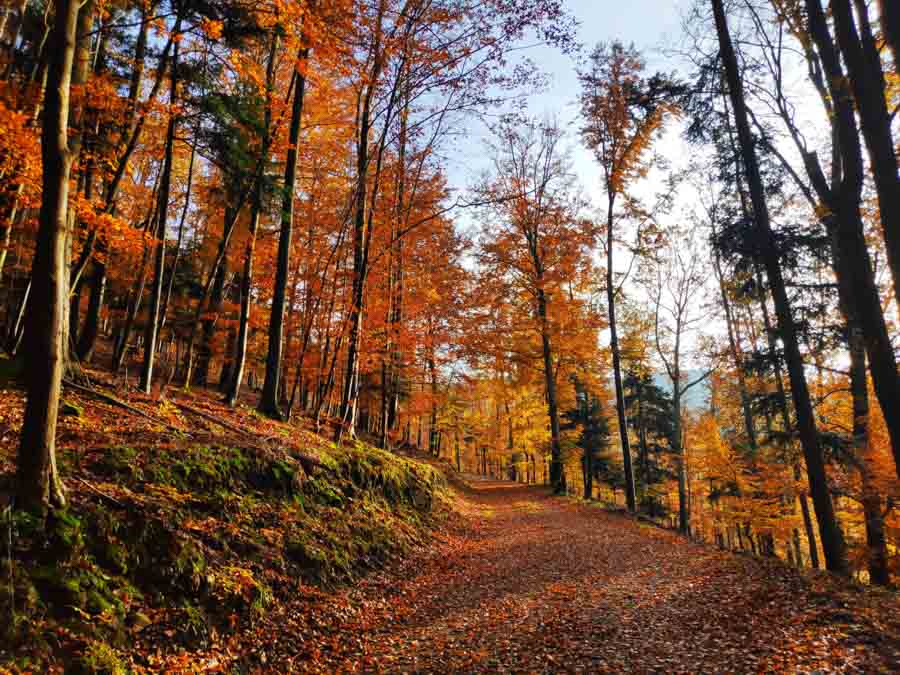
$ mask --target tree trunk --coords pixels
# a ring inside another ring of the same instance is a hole
[[[675,446],[673,449],[677,458],[678,468],[678,492],[679,502],[678,529],[682,534],[690,535],[690,521],[687,488],[687,475],[686,456],[682,433],[681,396],[679,389],[680,385],[678,381],[680,377],[680,372],[678,377],[673,379],[673,441]]]
[[[738,381],[740,399],[748,445],[755,457],[757,449],[757,443],[756,432],[744,370],[744,364],[737,338],[732,312],[731,303],[726,287],[718,250],[716,246],[712,246],[713,258],[713,267],[719,287],[725,319],[730,352]],[[714,228],[712,236],[717,236]]]
[[[893,55],[895,72],[900,76],[900,5],[894,0],[878,0],[879,11],[879,15],[881,19],[882,32],[885,40],[890,47]]]
[[[28,379],[26,404],[17,457],[16,492],[19,506],[39,510],[51,505],[63,506],[65,502],[63,487],[57,473],[55,454],[55,440],[61,383],[65,361],[65,310],[68,299],[68,263],[65,250],[68,224],[68,192],[72,158],[68,145],[69,95],[75,49],[79,4],[76,0],[57,0],[53,32],[54,50],[50,57],[41,140],[43,175],[38,237],[32,269],[32,308],[28,315],[26,331],[29,337],[29,347],[26,354]]]
[[[615,300],[616,291],[614,281],[613,256],[614,244],[613,229],[614,225],[613,214],[615,195],[611,193],[608,200],[607,223],[607,261],[606,278],[610,339],[610,344],[613,360],[614,382],[620,443],[623,457],[623,469],[625,476],[625,486],[627,507],[630,512],[636,512],[636,495],[627,426],[621,368],[621,355],[618,340]]]
[[[90,291],[88,305],[84,323],[78,340],[77,351],[78,358],[84,363],[88,363],[92,361],[99,332],[100,317],[105,292],[106,278],[105,272],[101,273],[98,269],[98,265],[95,262],[94,272],[90,279]]]
[[[892,117],[887,106],[887,90],[879,51],[869,20],[865,1],[854,0],[860,24],[860,32],[857,28],[850,0],[831,0],[830,5],[838,43],[848,70],[848,80],[855,98],[862,134],[869,152],[870,164],[878,197],[879,209],[888,261],[893,277],[895,297],[900,298],[900,181],[891,123]],[[807,10],[812,22],[814,15],[822,15],[820,0],[807,0]]]
[[[407,155],[409,100],[409,88],[407,83],[404,89],[404,102],[400,117],[400,125],[398,141],[398,162],[400,173],[398,180],[396,206],[396,216],[397,232],[394,238],[396,250],[394,256],[396,265],[394,295],[392,299],[393,309],[390,319],[392,336],[394,341],[394,349],[391,355],[391,373],[390,402],[388,408],[388,429],[394,430],[399,421],[400,403],[400,391],[403,355],[401,349],[401,330],[403,321],[404,275],[403,230],[408,222],[406,201]]]
[[[159,192],[154,263],[154,277],[150,297],[145,335],[144,355],[139,386],[144,393],[149,395],[151,391],[162,300],[165,266],[165,247],[167,216],[171,183],[173,156],[177,119],[174,106],[177,94],[178,40],[174,40],[170,82],[170,109],[165,150],[164,166]],[[180,17],[176,22],[174,31],[176,35],[180,27]]]
[[[148,273],[148,265],[150,248],[145,245],[138,277],[127,301],[126,316],[114,348],[113,365],[114,372],[119,372],[126,358],[132,328],[141,303]]]
[[[0,235],[0,279],[2,279],[2,274],[10,246],[13,225],[18,209],[17,210],[18,199],[23,190],[23,183],[20,183],[9,210],[5,225],[2,226],[2,235]]]
[[[583,471],[584,493],[583,498],[586,500],[591,500],[593,496],[593,456],[591,450],[585,450],[583,457]]]
[[[202,326],[202,338],[198,353],[196,366],[193,371],[192,382],[194,386],[206,387],[209,382],[210,367],[213,356],[213,342],[215,338],[216,325],[223,306],[226,281],[228,275],[227,262],[227,257],[218,267],[213,285],[209,308]]]
[[[780,334],[783,341],[798,423],[798,430],[805,457],[810,487],[828,569],[843,576],[849,575],[844,538],[836,518],[828,486],[824,460],[814,416],[795,327],[783,277],[769,214],[746,109],[738,65],[729,33],[722,0],[712,0],[720,50],[727,79],[744,167],[749,186],[753,213],[760,240],[761,254],[773,295]]]
[[[67,341],[69,345],[76,344],[79,338],[79,334],[80,308],[83,295],[84,285],[83,280],[79,279],[71,289],[70,294],[68,317]]]
[[[429,452],[437,457],[439,448],[438,443],[437,418],[437,401],[438,387],[436,366],[433,352],[429,357],[428,362],[428,366],[431,377],[431,407],[429,425]]]
[[[286,295],[289,273],[296,179],[297,160],[305,91],[305,77],[299,72],[296,77],[296,88],[294,93],[282,199],[281,222],[273,300],[268,331],[268,346],[264,385],[258,408],[260,412],[274,418],[281,418],[282,414],[279,406],[282,363],[284,346],[283,341]],[[308,49],[302,48],[298,55],[298,66],[308,59]]]
[[[369,142],[371,91],[366,97],[360,120],[357,143],[357,182],[355,198],[353,238],[353,283],[348,322],[349,326],[349,336],[345,380],[340,413],[341,421],[336,433],[340,436],[348,425],[352,436],[353,426],[350,417],[350,410],[356,399],[358,392],[354,376],[358,359],[358,352],[361,330],[366,270],[366,245],[368,240],[367,221],[367,200],[368,190],[367,181],[369,158]]]
[[[239,326],[235,352],[235,361],[231,385],[227,393],[226,402],[231,408],[237,404],[246,365],[253,280],[253,261],[262,205],[262,180],[265,170],[265,157],[261,156],[258,166],[251,206],[249,233],[244,255],[244,264],[240,292],[240,309]],[[277,36],[273,34],[268,57],[266,81],[266,96],[261,143],[261,153],[267,153],[270,145],[271,107],[274,86],[275,64],[278,42]]]
[[[179,264],[184,235],[185,223],[190,204],[191,198],[196,151],[196,146],[192,144],[185,192],[184,203],[179,221],[178,232],[173,258],[160,313],[160,324],[159,331],[161,332],[165,326]]]
[[[886,322],[865,235],[865,229],[860,210],[864,178],[864,167],[853,102],[838,54],[829,34],[825,17],[817,0],[809,0],[810,13],[809,29],[817,48],[827,84],[830,103],[833,144],[839,151],[839,163],[832,186],[828,184],[817,158],[809,153],[805,158],[805,164],[816,194],[828,212],[823,219],[832,241],[833,263],[840,292],[844,296],[841,306],[847,320],[862,330],[872,378],[889,434],[897,473],[900,477],[900,380],[895,353]],[[886,232],[893,221],[893,227],[900,227],[900,181],[896,185],[897,220],[889,221],[882,210],[882,222]],[[894,166],[893,172],[896,179],[896,158],[890,159]]]
[[[546,296],[542,287],[539,282],[537,293],[538,311],[538,316],[541,332],[543,359],[548,409],[551,431],[551,456],[550,479],[555,494],[564,494],[566,487],[563,466],[555,373],[547,313],[547,305]]]
[[[874,483],[874,478],[869,462],[869,424],[870,414],[865,359],[865,350],[859,327],[851,323],[847,325],[850,359],[850,381],[853,410],[853,449],[862,484],[862,501],[864,512],[866,532],[868,569],[871,583],[884,586],[890,583],[882,499]]]
[[[359,351],[362,329],[362,320],[375,204],[377,200],[386,135],[394,101],[393,95],[387,110],[381,112],[385,120],[385,131],[379,142],[370,198],[368,184],[370,157],[369,136],[373,126],[372,114],[375,88],[382,71],[384,52],[382,43],[384,18],[386,10],[386,0],[379,0],[371,52],[373,56],[371,70],[366,84],[358,99],[356,148],[357,170],[357,182],[354,200],[354,246],[353,285],[348,321],[350,329],[347,356],[347,369],[340,410],[341,421],[336,431],[338,440],[346,429],[352,436],[354,432],[353,412],[358,394]]]

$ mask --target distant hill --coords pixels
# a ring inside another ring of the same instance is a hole
[[[707,407],[709,402],[710,392],[708,378],[689,389],[684,396],[682,402],[683,406],[690,410],[698,410]],[[662,389],[671,394],[672,392],[671,380],[668,376],[662,373],[654,374],[654,383]],[[685,378],[685,382],[691,382],[702,374],[702,370],[689,370]]]
[[[692,387],[688,390],[683,399],[682,403],[685,408],[693,411],[700,410],[708,406],[710,394],[708,383],[708,378]],[[671,381],[667,375],[663,373],[657,373],[653,375],[654,384],[671,395],[672,392]],[[689,370],[686,376],[686,381],[689,382],[702,375],[702,370]],[[613,376],[610,375],[610,386],[612,391]]]

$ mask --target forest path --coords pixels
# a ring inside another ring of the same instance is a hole
[[[824,670],[834,672],[900,672],[900,607],[894,594],[860,592],[822,573],[806,578],[780,562],[756,560],[688,542],[675,534],[599,508],[549,496],[545,490],[504,482],[478,481],[460,496],[461,523],[434,545],[397,566],[368,578],[323,606],[314,629],[287,633],[277,641],[292,652],[291,669],[382,672],[767,672]]]

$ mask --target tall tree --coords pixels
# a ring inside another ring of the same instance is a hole
[[[144,354],[140,378],[140,387],[147,395],[151,392],[160,321],[160,313],[163,301],[166,239],[170,191],[172,180],[174,149],[178,117],[176,108],[178,96],[178,45],[181,22],[180,8],[179,6],[173,37],[174,42],[170,78],[169,113],[156,219],[153,281],[150,293],[150,302],[144,340]]]
[[[255,251],[260,220],[263,208],[263,185],[265,173],[266,155],[270,150],[271,141],[272,109],[275,82],[277,49],[279,41],[276,33],[271,31],[266,70],[263,117],[259,141],[259,157],[252,190],[250,219],[248,235],[244,256],[244,263],[240,291],[240,304],[238,333],[235,352],[235,362],[231,380],[226,395],[227,402],[232,407],[236,405],[243,380],[247,357],[251,310]]]
[[[42,509],[48,505],[65,505],[64,489],[57,473],[55,453],[59,397],[65,362],[66,309],[68,304],[68,265],[66,245],[69,223],[68,211],[69,185],[72,157],[68,144],[70,88],[76,43],[76,32],[80,3],[75,0],[60,0],[56,4],[52,35],[54,49],[50,57],[41,141],[43,173],[38,238],[32,269],[32,307],[27,319],[28,348],[26,354],[28,376],[26,405],[18,450],[16,492],[20,507]]]
[[[561,132],[553,125],[509,119],[498,128],[493,174],[479,189],[479,200],[490,205],[486,214],[486,235],[478,258],[501,287],[494,287],[497,294],[509,297],[501,285],[511,285],[514,293],[523,295],[531,312],[530,324],[540,341],[540,351],[550,430],[550,482],[556,492],[565,491],[560,424],[558,372],[563,351],[574,346],[563,344],[559,331],[567,311],[572,319],[578,315],[578,300],[565,290],[567,284],[578,284],[578,276],[591,268],[584,259],[594,238],[594,225],[578,217],[579,202],[573,197],[570,172],[561,147]]]
[[[860,128],[867,147],[879,205],[879,213],[888,261],[893,278],[895,298],[900,298],[900,180],[892,126],[893,116],[888,107],[887,87],[878,43],[874,34],[865,0],[842,0],[831,0],[830,5],[837,42],[847,68],[849,86],[852,90],[859,116]],[[806,0],[807,12],[810,22],[820,22],[824,19],[821,0]]]
[[[692,373],[685,366],[688,338],[710,320],[708,308],[703,305],[701,295],[705,279],[704,263],[697,238],[696,228],[672,228],[667,237],[667,245],[652,266],[648,288],[654,311],[654,335],[656,350],[671,384],[672,396],[672,451],[676,455],[678,468],[679,530],[686,535],[691,533],[687,456],[685,445],[684,412],[685,396],[708,377],[711,371]]]
[[[285,312],[293,226],[298,154],[306,84],[305,70],[309,56],[309,48],[302,44],[296,59],[296,72],[284,176],[276,274],[273,298],[268,330],[268,345],[264,385],[258,408],[263,413],[276,418],[281,418],[280,401],[283,361]]]
[[[619,434],[625,473],[627,506],[633,512],[636,508],[635,489],[622,383],[622,360],[616,311],[617,300],[627,276],[618,279],[615,254],[616,240],[621,238],[619,217],[616,212],[617,200],[630,201],[627,190],[635,180],[645,175],[649,168],[646,155],[654,138],[661,129],[667,116],[675,111],[670,99],[676,87],[660,74],[646,80],[642,77],[645,65],[636,49],[616,42],[609,45],[599,44],[590,55],[588,70],[580,73],[582,112],[586,122],[582,132],[587,144],[594,152],[603,172],[606,195],[606,290]]]
[[[806,462],[808,478],[828,569],[842,575],[848,574],[845,541],[837,520],[828,486],[822,449],[816,425],[795,324],[781,268],[747,111],[738,63],[728,26],[723,0],[711,0],[719,46],[732,106],[744,170],[750,192],[753,216],[759,237],[759,256],[767,274],[774,301],[779,330],[783,342],[797,418],[799,435]]]

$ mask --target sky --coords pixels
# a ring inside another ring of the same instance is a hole
[[[596,43],[617,40],[627,44],[633,43],[644,55],[648,73],[676,71],[683,76],[689,75],[692,69],[687,57],[676,56],[685,46],[683,18],[695,0],[564,0],[565,5],[578,22],[578,39],[586,54]],[[575,59],[547,46],[537,46],[527,50],[528,57],[549,76],[548,88],[528,96],[528,113],[537,118],[555,118],[567,134],[573,168],[584,195],[597,207],[604,201],[600,171],[591,153],[580,144],[578,109],[579,84]],[[445,155],[447,172],[451,187],[463,194],[489,166],[484,144],[489,134],[484,124],[473,120]],[[788,55],[785,61],[786,86],[796,110],[798,123],[815,147],[823,123],[821,104],[809,88],[805,66],[802,62],[793,63]],[[672,124],[664,136],[654,146],[654,150],[669,161],[673,169],[685,168],[698,151],[682,141],[680,124]],[[679,188],[675,209],[666,218],[670,223],[695,207],[697,193],[686,184]],[[660,186],[660,172],[653,173],[632,187],[634,194],[650,205]],[[474,215],[463,209],[455,214],[457,226],[469,230]],[[721,321],[712,321],[702,329],[707,335],[720,335],[724,329]],[[629,262],[625,251],[617,252],[616,270],[621,273]],[[627,287],[632,299],[639,302],[644,295],[639,287],[630,282]],[[698,334],[687,336],[689,354],[698,346]],[[762,119],[767,113],[759,101],[751,101]],[[780,148],[790,158],[794,157],[795,149],[789,144]],[[704,294],[716,293],[711,272],[709,285]],[[700,365],[688,355],[689,367]],[[601,344],[607,340],[605,333],[600,336]],[[715,35],[709,35],[711,43],[715,43]],[[739,27],[733,25],[731,30],[740,32]]]
[[[617,40],[627,44],[633,43],[644,54],[648,72],[680,70],[687,74],[689,66],[665,50],[678,44],[682,31],[682,16],[691,0],[568,0],[565,4],[579,23],[577,39],[587,53],[596,43]],[[597,217],[606,217],[600,205],[605,203],[600,171],[591,153],[579,141],[580,126],[578,96],[580,88],[575,58],[548,46],[537,46],[527,50],[527,56],[548,75],[548,88],[528,96],[527,107],[531,116],[539,118],[555,118],[567,134],[572,166],[584,196],[597,207]],[[461,195],[475,183],[482,172],[491,168],[484,147],[490,133],[482,122],[471,120],[464,130],[445,151],[445,167],[451,187]],[[678,125],[673,126],[655,146],[655,150],[677,165],[689,156]],[[632,188],[648,204],[661,185],[652,172],[649,177]],[[453,214],[458,228],[470,230],[475,214],[463,209]],[[696,335],[685,335],[687,346],[685,358],[690,363]],[[616,269],[621,272],[628,267],[627,255],[622,251],[617,256]],[[629,294],[638,299],[644,292],[630,284]],[[602,344],[608,343],[608,334],[604,330],[599,337]],[[696,394],[699,403],[706,394],[698,388]]]
[[[565,5],[579,23],[577,39],[588,52],[597,42],[617,40],[626,43],[634,43],[644,54],[650,71],[676,69],[679,64],[661,53],[662,48],[675,42],[681,30],[681,16],[690,0],[566,0]],[[548,75],[548,89],[528,96],[528,110],[532,116],[555,118],[568,133],[574,169],[583,188],[592,201],[599,201],[600,173],[591,155],[578,141],[578,83],[575,57],[565,55],[553,47],[537,46],[527,50],[528,57]],[[454,189],[463,190],[474,183],[478,176],[486,167],[484,147],[488,132],[482,123],[472,120],[467,126],[466,133],[449,154],[448,176]],[[671,146],[676,142],[670,137],[666,145]]]

